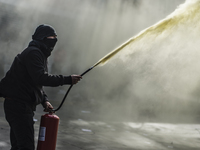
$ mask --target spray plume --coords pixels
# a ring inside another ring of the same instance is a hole
[[[200,44],[200,36],[199,31],[200,21],[200,0],[188,0],[183,4],[182,4],[172,13],[165,18],[154,25],[149,27],[142,31],[102,58],[89,69],[90,70],[95,67],[104,64],[112,59],[112,67],[116,65],[116,72],[112,71],[112,74],[117,75],[119,78],[112,79],[113,82],[118,81],[117,86],[114,84],[115,87],[119,87],[116,93],[109,92],[115,98],[115,103],[118,96],[122,104],[128,101],[126,109],[129,109],[131,116],[142,116],[151,114],[153,118],[157,117],[159,119],[166,118],[171,115],[180,117],[183,113],[192,114],[198,114],[197,102],[199,101],[199,77],[200,71],[199,67],[200,61],[200,50],[199,52]],[[107,86],[105,90],[109,91],[109,86]],[[123,69],[123,71],[119,71],[119,69]],[[196,117],[193,115],[193,120]],[[129,105],[133,103],[135,105]],[[184,116],[184,119],[188,118]]]
[[[165,19],[150,27],[140,32],[139,34],[132,38],[127,41],[117,48],[112,51],[102,58],[95,64],[92,66],[94,67],[96,66],[105,64],[107,62],[117,54],[122,51],[127,51],[122,54],[123,55],[128,53],[129,54],[130,54],[137,50],[133,47],[137,44],[144,44],[146,43],[142,43],[144,39],[148,37],[151,38],[156,39],[157,36],[164,34],[163,37],[165,36],[165,37],[171,34],[173,31],[178,29],[178,25],[183,24],[181,25],[188,23],[192,21],[195,21],[195,19],[198,19],[199,15],[200,4],[200,0],[188,0],[184,3],[186,4],[183,4],[176,10],[170,15]],[[121,57],[124,57],[122,56],[118,55]],[[138,42],[138,43],[135,42],[139,41]]]

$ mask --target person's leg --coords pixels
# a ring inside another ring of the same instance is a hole
[[[11,128],[11,143],[12,149],[10,150],[15,150],[16,147],[19,149],[16,150],[34,150],[34,130],[33,123],[34,125],[33,118],[33,113],[30,107],[29,107],[23,103],[20,103],[16,101],[8,99],[9,100],[5,100],[4,105],[4,107],[6,118]],[[17,142],[17,146],[16,146],[16,142]]]
[[[33,120],[33,116],[31,115],[29,115],[25,114],[27,115],[22,115],[22,117],[17,120],[12,123],[10,123],[11,127],[12,131],[13,129],[14,134],[17,139],[17,146],[19,149],[20,150],[34,150],[34,135]]]
[[[11,150],[18,150],[16,137],[15,137],[14,133],[10,127],[10,136],[11,148],[12,146]]]

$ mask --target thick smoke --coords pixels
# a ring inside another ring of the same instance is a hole
[[[179,117],[179,120],[193,120],[197,119],[199,111],[199,104],[198,102],[199,96],[198,92],[199,88],[199,74],[200,70],[198,69],[199,59],[199,35],[197,34],[199,31],[199,9],[200,5],[198,0],[188,1],[165,19],[139,33],[138,35],[130,39],[127,46],[120,51],[116,60],[111,63],[115,64],[117,67],[122,63],[127,64],[124,67],[125,73],[131,75],[128,77],[129,81],[125,87],[128,92],[133,94],[124,94],[131,96],[125,98],[129,100],[128,106],[131,102],[138,102],[130,108],[133,115],[134,111],[141,118],[143,116],[149,116],[149,119],[158,119],[166,120],[166,116],[173,116],[173,118]],[[123,61],[119,65],[119,60]]]
[[[137,51],[125,58],[114,59],[104,66],[96,68],[84,76],[84,79],[78,85],[74,86],[67,99],[63,107],[77,111],[84,109],[88,109],[102,119],[128,120],[139,121],[172,121],[172,119],[181,118],[178,120],[192,119],[187,121],[195,120],[198,114],[198,75],[199,71],[198,66],[198,36],[196,33],[199,22],[188,22],[183,25],[181,23],[177,24],[170,34],[164,32],[156,37],[148,35],[135,45]],[[54,74],[80,74],[94,64],[102,57],[128,39],[139,33],[139,32],[161,20],[174,11],[179,4],[184,3],[184,0],[155,0],[151,1],[139,0],[70,0],[55,0],[47,1],[29,0],[29,2],[22,0],[0,0],[1,11],[0,15],[1,45],[1,76],[3,76],[10,65],[14,56],[22,51],[27,46],[36,27],[40,24],[44,23],[52,25],[57,31],[58,35],[58,43],[49,61],[50,72]],[[51,101],[56,107],[67,89],[67,86],[56,88],[46,88],[48,94],[50,99],[56,99]]]

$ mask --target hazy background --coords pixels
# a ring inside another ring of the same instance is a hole
[[[49,62],[50,73],[55,74],[80,74],[90,67],[106,54],[142,30],[154,24],[167,16],[171,13],[181,4],[186,0],[81,0],[45,0],[41,1],[35,0],[0,0],[0,62],[0,75],[2,78],[11,64],[15,55],[19,53],[27,46],[36,27],[43,23],[52,25],[56,29],[58,36],[58,42]],[[199,71],[191,73],[190,67],[180,74],[176,70],[183,65],[178,65],[169,69],[167,65],[160,65],[154,62],[155,55],[162,60],[162,56],[167,52],[163,53],[161,48],[160,51],[154,51],[146,55],[145,51],[135,54],[131,61],[124,62],[120,59],[116,59],[101,67],[97,67],[83,77],[85,78],[79,84],[74,86],[62,108],[58,113],[64,113],[72,116],[81,111],[86,110],[94,114],[96,119],[101,119],[121,121],[121,120],[132,121],[143,121],[148,122],[155,121],[170,122],[174,121],[181,122],[195,122],[199,121],[199,87],[188,89],[187,85],[190,81],[184,83],[178,78],[183,76],[194,77],[187,74],[193,74],[197,75],[191,81],[198,83],[199,80],[198,75]],[[54,107],[58,106],[68,87],[66,86],[55,88],[45,88]],[[181,55],[177,55],[172,58],[185,59]],[[160,76],[162,72],[168,70],[164,77]],[[194,52],[192,58],[198,59],[198,55],[196,56]],[[171,59],[166,59],[167,64],[171,63]],[[176,79],[182,83],[174,82]],[[181,48],[174,51],[179,52]],[[196,65],[193,70],[199,67]],[[175,60],[172,65],[177,63]],[[155,62],[160,62],[156,59]]]

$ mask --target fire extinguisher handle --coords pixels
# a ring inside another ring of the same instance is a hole
[[[70,91],[73,86],[72,84],[68,89],[61,103],[57,109],[53,109],[49,112],[51,113],[54,113],[59,110],[62,106],[66,98]],[[94,68],[94,66],[88,69],[84,72],[80,75],[82,76],[85,75],[85,74]]]

